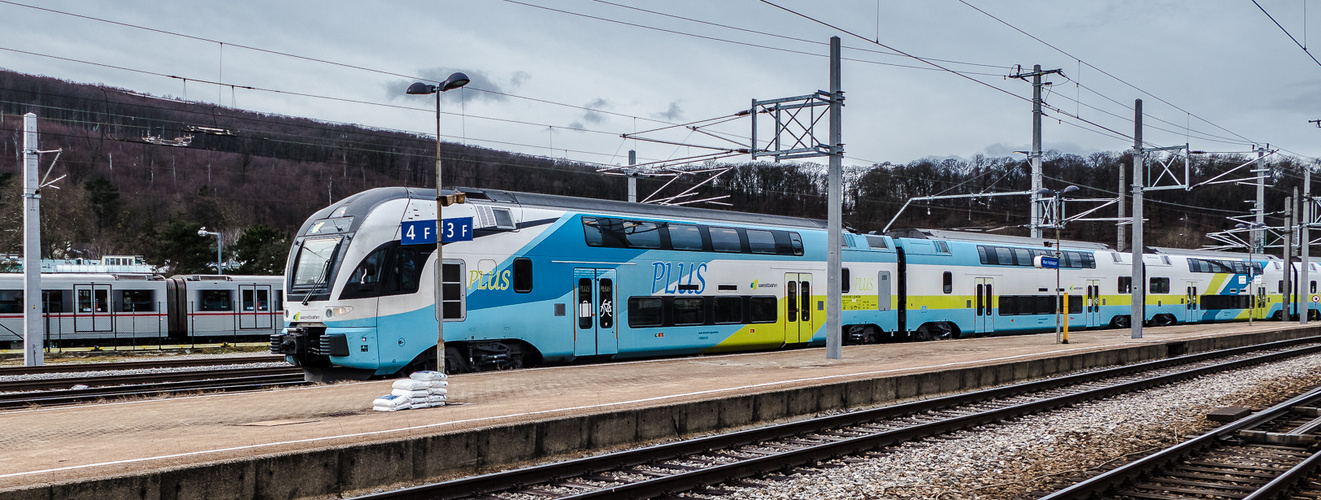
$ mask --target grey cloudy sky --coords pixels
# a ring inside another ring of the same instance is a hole
[[[1321,68],[1250,0],[1103,0],[1085,1],[1005,0],[840,1],[774,0],[776,4],[830,24],[838,30],[755,0],[590,1],[572,0],[377,2],[334,0],[315,2],[179,2],[42,0],[40,7],[223,42],[219,44],[0,2],[0,68],[258,111],[433,134],[433,99],[402,94],[412,77],[438,79],[458,69],[473,77],[470,88],[443,95],[445,139],[512,151],[609,164],[622,164],[633,147],[643,162],[683,157],[703,150],[622,139],[619,134],[728,115],[750,107],[751,100],[801,95],[828,88],[827,39],[842,36],[846,164],[905,162],[928,156],[1008,155],[1031,144],[1031,85],[1005,77],[1018,65],[1060,69],[1045,100],[1059,109],[1044,121],[1046,148],[1081,154],[1129,149],[1131,135],[1134,98],[1144,99],[1147,142],[1159,146],[1191,143],[1193,150],[1248,151],[1253,143],[1269,143],[1305,157],[1321,156],[1321,131],[1307,121],[1321,118]],[[1257,0],[1303,43],[1321,8],[1302,0]],[[682,129],[652,137],[691,144],[727,145],[718,139]],[[746,142],[751,124],[742,118],[712,129]],[[939,63],[965,78],[889,52],[874,41],[911,54],[948,61]],[[363,68],[359,69],[245,49],[238,44]],[[976,10],[973,5],[1056,47],[1048,46]],[[268,90],[229,89],[199,80]]]

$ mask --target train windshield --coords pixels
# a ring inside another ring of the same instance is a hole
[[[304,242],[298,254],[291,281],[291,291],[311,291],[326,285],[331,271],[331,263],[342,237],[334,237],[308,239]]]

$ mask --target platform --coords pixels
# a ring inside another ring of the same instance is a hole
[[[826,360],[824,348],[599,364],[458,375],[451,378],[450,406],[388,413],[370,411],[372,399],[389,392],[391,381],[354,382],[251,393],[225,394],[1,412],[0,498],[47,499],[104,498],[304,498],[354,492],[488,471],[512,463],[682,437],[832,411],[1024,380],[1079,369],[1137,362],[1177,355],[1321,334],[1321,325],[1302,327],[1295,323],[1259,322],[1255,324],[1197,325],[1146,329],[1143,339],[1132,340],[1128,329],[1072,332],[1069,344],[1056,344],[1054,333],[958,340],[844,347],[842,360]]]

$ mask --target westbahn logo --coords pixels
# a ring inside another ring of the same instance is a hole
[[[760,280],[754,280],[750,285],[751,289],[764,288],[775,288],[779,285],[776,283],[760,283]]]

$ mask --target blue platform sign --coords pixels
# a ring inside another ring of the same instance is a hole
[[[419,220],[417,221],[402,221],[401,226],[401,244],[407,245],[436,244],[436,224],[434,220]],[[444,219],[444,226],[445,232],[443,241],[447,243],[461,241],[471,241],[473,237],[473,217],[464,217],[462,218],[450,218]]]
[[[1036,259],[1038,260],[1035,267],[1042,268],[1051,269],[1055,269],[1059,267],[1059,261],[1058,257],[1044,256],[1037,256]]]

